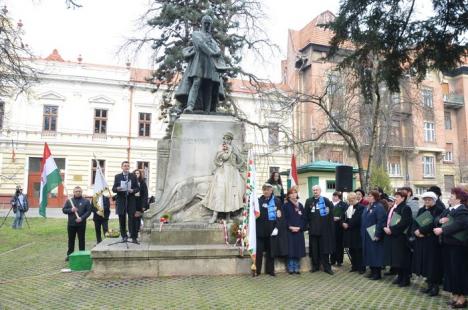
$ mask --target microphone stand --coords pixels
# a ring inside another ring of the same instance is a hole
[[[125,199],[124,212],[124,216],[129,217],[127,216],[128,212],[128,194],[129,194],[128,190],[129,174],[127,174],[127,179],[125,183]],[[106,246],[109,246],[114,245],[122,243],[125,244],[127,249],[129,249],[128,240],[128,236],[125,236],[127,237],[119,241],[111,243]],[[128,227],[130,227],[130,223],[128,223]]]

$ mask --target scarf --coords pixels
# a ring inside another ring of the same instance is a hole
[[[268,202],[268,207],[267,205],[268,211],[268,219],[269,221],[273,221],[276,220],[276,208],[274,195],[272,195],[272,196]]]
[[[346,211],[346,218],[351,219],[355,211],[355,210],[353,205],[349,205],[349,206]]]
[[[320,216],[322,216],[322,217],[327,215],[327,212],[324,200],[325,199],[321,196],[320,195],[318,202],[318,207],[320,212]]]

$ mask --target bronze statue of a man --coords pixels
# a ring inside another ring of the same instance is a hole
[[[210,16],[206,15],[202,19],[202,27],[201,31],[194,31],[192,34],[192,42],[193,46],[188,47],[183,50],[184,57],[188,60],[188,65],[186,70],[175,94],[175,98],[185,107],[184,112],[191,112],[195,110],[201,110],[205,112],[216,112],[219,100],[223,101],[225,97],[223,83],[219,73],[228,70],[221,55],[221,50],[211,34],[213,21]]]

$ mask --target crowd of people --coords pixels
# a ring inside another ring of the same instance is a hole
[[[266,252],[265,273],[275,277],[274,260],[278,257],[286,257],[286,268],[289,274],[300,274],[300,259],[306,256],[306,251],[304,234],[308,233],[311,266],[310,273],[321,270],[333,276],[332,266],[342,267],[345,252],[350,259],[351,267],[349,271],[361,274],[376,282],[384,276],[394,276],[392,284],[401,287],[410,286],[413,275],[425,277],[427,285],[420,290],[429,296],[438,296],[440,287],[453,294],[449,304],[453,308],[467,308],[467,301],[465,297],[468,293],[468,266],[465,262],[468,258],[468,192],[467,188],[457,187],[452,189],[447,208],[441,200],[441,189],[434,185],[421,195],[421,200],[413,196],[411,187],[402,187],[390,195],[377,188],[366,193],[360,189],[348,193],[345,202],[341,192],[334,192],[331,200],[322,195],[319,185],[312,186],[313,197],[307,199],[304,206],[298,200],[298,188],[292,187],[285,194],[279,173],[274,172],[262,188],[263,195],[259,198],[260,214],[256,221],[257,239],[256,274],[261,275],[264,252]]]

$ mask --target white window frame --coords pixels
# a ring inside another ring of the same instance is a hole
[[[387,168],[388,173],[390,177],[400,177],[401,175],[401,162],[392,162],[388,161]]]
[[[450,151],[447,150],[447,146],[446,149],[445,153],[443,157],[443,161],[448,162],[453,162],[453,143],[448,143],[445,145],[450,144],[452,146]]]
[[[424,141],[427,142],[435,142],[435,124],[432,122],[430,122],[424,121]]]
[[[423,88],[421,91],[422,102],[423,106],[429,108],[433,108],[433,90],[428,88]]]
[[[424,156],[422,157],[423,165],[423,176],[426,177],[435,177],[435,168],[436,170],[435,163],[435,156]]]

